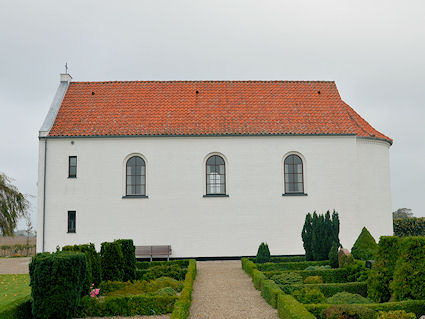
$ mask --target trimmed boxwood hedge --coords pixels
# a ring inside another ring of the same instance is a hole
[[[193,283],[196,277],[197,272],[196,265],[196,260],[189,260],[189,262],[185,279],[184,286],[179,298],[174,307],[174,309],[169,319],[186,319],[189,315],[190,308],[192,299]]]
[[[318,288],[326,297],[330,297],[337,293],[342,292],[347,292],[360,295],[367,298],[367,282],[348,282],[346,283],[333,283],[313,284],[293,285],[289,285],[282,287],[280,287],[284,292],[289,294],[296,290],[303,288]]]
[[[312,270],[295,270],[290,272],[300,274],[303,280],[310,276],[318,276],[322,277],[323,281],[326,283],[346,283],[351,272],[347,269],[343,269],[337,268],[339,269],[334,269]],[[264,273],[268,279],[275,275],[287,271],[269,271]]]
[[[275,263],[271,262],[262,264],[257,264],[257,268],[261,271],[287,270],[306,270],[304,269],[310,266],[318,266],[329,265],[329,261],[327,260],[323,260],[325,261],[311,261],[291,262],[287,262]]]
[[[161,266],[165,264],[168,265],[177,265],[181,267],[187,268],[189,264],[189,260],[185,259],[181,259],[183,260],[175,260],[167,261],[166,263],[163,261],[156,261],[148,262],[150,261],[144,262],[136,262],[136,269],[138,270],[142,270],[151,268],[157,266]]]
[[[315,316],[306,310],[305,306],[297,301],[293,296],[282,293],[278,295],[278,314],[280,318],[287,319],[315,319]]]
[[[360,305],[370,309],[376,312],[381,311],[401,310],[405,310],[406,312],[410,312],[415,313],[417,317],[422,316],[425,312],[425,300],[409,300],[411,301],[392,302],[380,303],[364,304]],[[327,309],[333,305],[327,304],[308,304],[304,306],[308,311],[317,317],[317,319],[325,319],[324,313]]]
[[[274,281],[266,279],[262,281],[261,286],[261,294],[266,301],[274,308],[277,308],[277,301],[278,295],[282,293],[282,291],[279,287]]]
[[[254,269],[252,273],[252,275],[254,286],[257,290],[261,290],[261,284],[263,280],[266,280],[266,278],[264,274],[260,271],[256,269]]]
[[[123,281],[127,281],[134,280],[136,275],[136,266],[135,247],[133,243],[133,240],[129,239],[120,239],[114,241],[120,244],[123,256]]]
[[[136,270],[136,280],[144,280],[148,281],[156,279],[162,277],[169,277],[173,278],[177,280],[184,280],[187,270],[188,269],[177,264],[169,264],[167,262],[150,268],[144,269],[140,269]]]
[[[257,265],[251,260],[247,258],[242,258],[241,260],[242,268],[248,275],[252,277],[252,272],[253,274],[254,269],[257,269]]]
[[[31,293],[33,300],[32,307],[32,311],[34,318],[63,318],[65,319],[72,318],[79,302],[87,272],[86,265],[86,258],[85,254],[77,252],[58,252],[54,253],[44,253],[34,256],[29,266]]]

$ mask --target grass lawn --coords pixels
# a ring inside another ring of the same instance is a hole
[[[23,297],[30,295],[31,289],[29,285],[30,279],[28,274],[7,274],[5,275],[0,275],[0,312],[9,304],[14,301]]]

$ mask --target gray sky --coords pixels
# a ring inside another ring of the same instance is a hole
[[[196,0],[108,1],[0,1],[0,170],[13,178],[21,191],[36,196],[37,192],[38,131],[46,114],[59,82],[59,73],[64,72],[64,63],[68,62],[70,73],[76,81],[113,80],[335,80],[343,99],[378,130],[395,139],[391,151],[391,169],[393,208],[411,207],[416,216],[425,216],[425,12],[425,0],[395,1],[367,0],[305,1]],[[36,197],[33,201],[34,216],[36,211]]]

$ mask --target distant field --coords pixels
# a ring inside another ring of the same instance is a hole
[[[6,308],[9,304],[19,299],[30,295],[31,291],[29,284],[29,275],[23,274],[17,275],[0,275],[0,312]]]
[[[27,248],[23,246],[27,244],[27,237],[23,236],[8,237],[4,237],[0,236],[0,257],[11,256],[16,256],[18,255],[23,256],[27,256]],[[28,249],[28,256],[32,256],[36,254],[35,253],[36,237],[29,237],[29,245],[33,247]]]

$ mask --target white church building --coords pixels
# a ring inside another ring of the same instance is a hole
[[[38,226],[37,251],[53,251],[59,246],[93,242],[99,250],[101,242],[122,238],[133,238],[135,245],[171,245],[173,257],[214,257],[255,255],[259,244],[267,241],[273,255],[304,254],[301,232],[306,214],[314,211],[321,213],[334,209],[339,212],[341,244],[350,249],[364,225],[377,240],[382,235],[392,235],[392,227],[389,152],[392,140],[376,130],[342,100],[334,82],[328,81],[144,81],[74,82],[68,74],[62,74],[60,84],[39,134]]]

